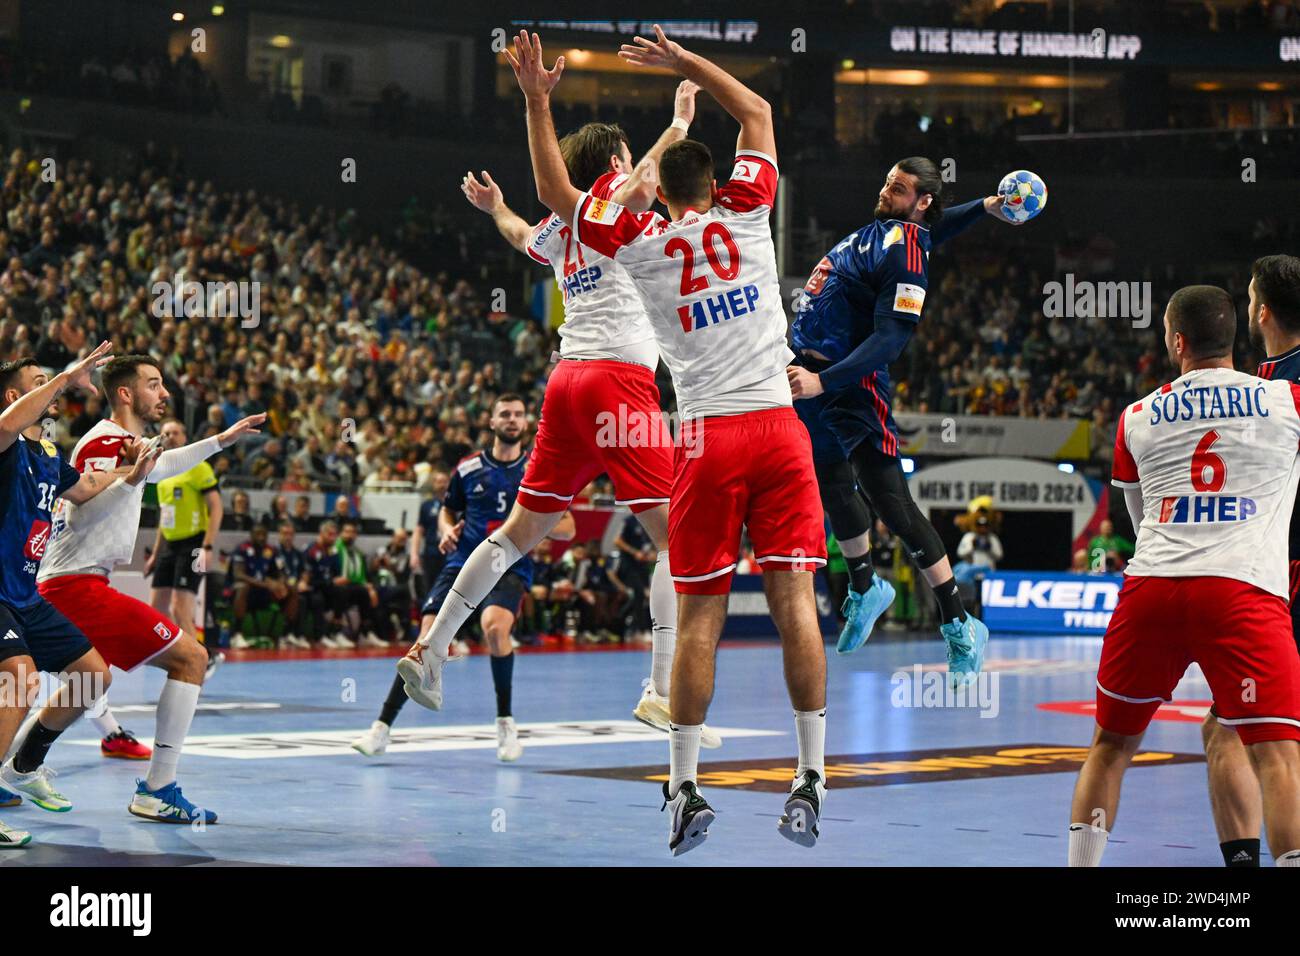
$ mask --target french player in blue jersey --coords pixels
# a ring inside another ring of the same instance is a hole
[[[0,755],[8,751],[34,697],[40,671],[70,677],[52,697],[12,757],[0,769],[0,779],[44,810],[59,812],[71,810],[71,803],[51,785],[44,760],[55,739],[107,691],[111,681],[108,666],[85,635],[37,593],[36,573],[50,535],[54,501],[61,497],[80,506],[122,479],[133,486],[145,479],[161,448],[138,449],[134,463],[111,472],[80,474],[62,458],[56,446],[42,437],[41,419],[55,416],[57,398],[71,387],[94,393],[93,372],[110,360],[111,344],[106,342],[63,372],[50,377],[33,358],[0,364]],[[19,847],[31,842],[29,833],[0,824],[0,848]],[[13,806],[21,798],[0,788],[0,805]]]
[[[894,601],[894,588],[871,567],[869,534],[873,511],[903,540],[938,599],[952,682],[971,678],[979,671],[988,634],[983,624],[965,612],[942,540],[911,498],[898,456],[898,432],[891,412],[892,390],[888,369],[907,346],[920,320],[928,288],[928,260],[932,249],[988,215],[1011,222],[1002,212],[1002,199],[996,195],[943,209],[941,172],[929,158],[911,156],[893,165],[879,194],[872,221],[841,241],[818,263],[797,302],[792,338],[796,358],[788,371],[795,407],[810,434],[822,503],[850,569],[850,591],[843,608],[846,620],[837,648],[849,654],[866,642],[875,621]]]
[[[457,463],[437,518],[440,552],[449,556],[422,605],[421,638],[428,632],[445,600],[463,600],[453,587],[458,573],[473,550],[505,521],[516,498],[530,455],[522,448],[527,426],[527,408],[521,396],[508,393],[496,398],[489,423],[494,435],[491,449],[471,455]],[[477,608],[489,655],[497,705],[498,759],[509,762],[523,755],[512,713],[513,645],[511,636],[524,595],[532,584],[532,558],[526,554],[507,569]],[[352,743],[352,747],[367,756],[378,756],[388,748],[391,724],[409,696],[400,668],[379,716],[368,731]],[[546,536],[556,540],[572,539],[576,525],[568,512]]]
[[[1230,867],[1258,867],[1260,863],[1260,835],[1264,818],[1260,783],[1252,768],[1250,758],[1235,729],[1221,724],[1212,710],[1206,716],[1202,730],[1207,762],[1211,804],[1225,864]],[[1262,378],[1300,383],[1300,258],[1288,255],[1269,255],[1254,261],[1248,291],[1248,329],[1252,345],[1267,356],[1259,365],[1256,374]],[[1300,531],[1300,499],[1292,512],[1289,535],[1290,605],[1293,635],[1300,653]]]

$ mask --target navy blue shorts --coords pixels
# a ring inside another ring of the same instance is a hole
[[[501,577],[493,588],[478,606],[477,613],[488,607],[501,607],[517,617],[527,587],[522,577],[511,570]],[[437,614],[451,589],[461,567],[443,567],[430,590],[421,608],[421,615]]]
[[[0,661],[19,656],[31,656],[38,670],[49,673],[61,672],[94,648],[88,638],[70,621],[50,603],[42,598],[36,604],[19,609],[0,602]]]
[[[858,446],[865,441],[888,456],[897,457],[899,444],[897,427],[891,412],[892,388],[887,371],[881,370],[873,373],[861,382],[834,393],[824,393],[814,398],[796,400],[793,406],[810,434],[815,462],[826,463],[847,460]],[[819,372],[833,364],[800,354],[792,363]]]

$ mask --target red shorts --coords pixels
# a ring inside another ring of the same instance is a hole
[[[107,663],[129,672],[165,650],[180,636],[181,630],[173,621],[149,605],[112,588],[104,576],[95,574],[57,576],[37,585],[39,593],[83,632]]]
[[[1275,740],[1300,740],[1300,659],[1293,644],[1288,606],[1283,599],[1245,582],[1219,577],[1163,578],[1128,576],[1105,636],[1097,678],[1097,722],[1105,730],[1130,737],[1143,732],[1160,704],[1168,700],[1190,663],[1198,662],[1211,689],[1218,721],[1236,729],[1244,744]]]
[[[808,433],[791,406],[731,415],[684,421],[675,455],[676,471],[669,510],[669,564],[676,592],[696,594],[729,594],[732,575],[737,563],[742,527],[746,525],[757,562],[763,570],[813,570],[827,562],[823,512],[813,468],[811,444]]]
[[[653,372],[644,366],[611,360],[560,360],[547,382],[537,434],[517,500],[532,512],[550,513],[567,510],[576,494],[599,474],[607,473],[615,486],[616,502],[638,513],[669,502],[672,479],[672,437],[664,420]]]

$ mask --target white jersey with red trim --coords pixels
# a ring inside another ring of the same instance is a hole
[[[564,299],[565,319],[559,329],[562,357],[568,359],[609,359],[632,362],[654,369],[658,363],[658,349],[646,310],[630,276],[614,259],[576,241],[572,229],[553,213],[534,227],[527,249],[528,256],[541,263],[551,266]],[[598,179],[591,189],[593,195],[607,199],[626,181],[627,175],[610,172]]]
[[[1287,381],[1268,381],[1227,368],[1193,370],[1123,410],[1117,426],[1112,483],[1121,487],[1141,487],[1143,515],[1132,560],[1125,569],[1129,575],[1167,577],[1217,576],[1243,581],[1284,598],[1288,597],[1288,529],[1300,471],[1300,387]]]
[[[785,369],[794,355],[787,345],[787,322],[781,295],[769,217],[777,189],[778,171],[773,158],[757,151],[739,150],[730,180],[718,190],[717,202],[705,212],[688,211],[679,220],[669,221],[653,213],[636,214],[591,192],[582,194],[573,218],[581,243],[613,258],[631,274],[648,309],[663,357],[672,374],[681,417],[728,414],[792,404]]]
[[[83,508],[94,506],[94,500],[81,507],[61,497],[54,507],[51,539],[38,571],[38,582],[53,576],[98,568],[111,571],[114,566],[131,560],[136,542],[145,481],[133,487],[117,515],[95,523],[93,533],[80,533],[78,514]],[[108,419],[103,419],[92,426],[76,445],[69,462],[78,472],[111,472],[119,466],[122,445],[135,437],[130,432]]]

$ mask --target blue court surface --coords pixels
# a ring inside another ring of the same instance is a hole
[[[207,684],[179,772],[187,797],[219,813],[221,822],[202,830],[139,821],[125,811],[142,764],[101,758],[92,724],[83,720],[56,743],[49,761],[75,809],[51,814],[29,804],[0,812],[0,819],[33,832],[32,847],[0,856],[0,865],[718,865],[1063,865],[1071,788],[1094,725],[1090,715],[1100,638],[994,638],[989,647],[986,679],[967,706],[942,706],[943,649],[939,639],[887,640],[879,636],[853,656],[839,657],[829,645],[828,794],[819,846],[808,850],[782,840],[775,826],[794,767],[795,741],[776,642],[725,642],[719,654],[716,696],[708,721],[726,737],[722,749],[702,752],[701,789],[719,814],[705,845],[674,861],[667,849],[667,822],[655,776],[667,771],[667,738],[630,718],[649,666],[649,650],[522,653],[516,665],[514,702],[526,752],[516,764],[497,763],[489,660],[481,654],[446,667],[446,708],[436,714],[409,703],[394,725],[394,744],[386,756],[367,760],[347,746],[374,719],[394,673],[395,657],[328,652],[230,661]],[[1129,774],[1105,865],[1220,866],[1198,737],[1209,691],[1194,668],[1147,734],[1142,758]],[[110,696],[120,722],[148,742],[161,672],[144,669],[117,678]]]

